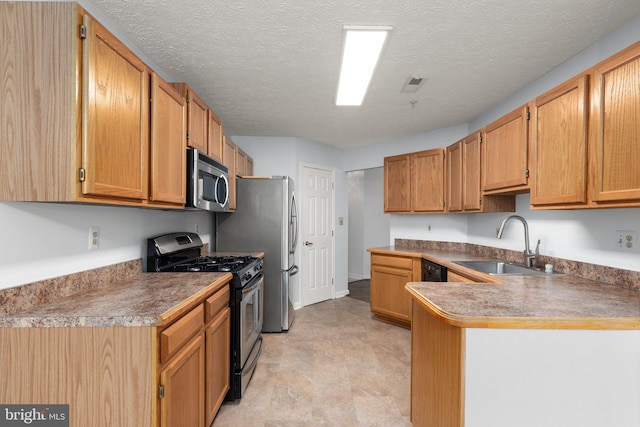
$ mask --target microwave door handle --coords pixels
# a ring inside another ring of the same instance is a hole
[[[228,187],[229,189],[228,181],[225,175],[220,175],[216,181],[216,185],[215,192],[216,202],[222,207],[223,207],[227,204],[229,196],[229,194]],[[224,201],[220,202],[222,201],[217,200],[218,195],[219,191],[219,187],[221,184],[221,179],[224,183]]]

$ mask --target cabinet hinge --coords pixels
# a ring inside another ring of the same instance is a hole
[[[87,37],[87,27],[84,25],[80,25],[80,38],[82,39],[86,39]]]
[[[525,171],[525,178],[529,178],[529,171],[527,168]]]
[[[479,143],[482,144],[483,142],[483,138],[481,135],[479,138]]]
[[[479,199],[479,203],[481,206],[482,202],[482,198]]]
[[[187,130],[186,134],[186,138],[188,141],[189,137],[189,133]]]
[[[80,182],[84,182],[86,178],[86,172],[84,168],[80,168],[79,171],[79,178]]]
[[[526,115],[526,120],[530,120],[530,112],[527,112]]]
[[[186,97],[186,103],[190,103],[190,97],[188,94]]]
[[[163,399],[165,396],[165,390],[164,385],[159,385],[158,388],[158,397],[159,399]]]

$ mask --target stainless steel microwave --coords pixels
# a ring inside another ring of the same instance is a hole
[[[193,148],[187,148],[187,194],[186,209],[198,209],[219,212],[224,212],[229,210],[229,183],[228,168],[219,162],[205,154]]]

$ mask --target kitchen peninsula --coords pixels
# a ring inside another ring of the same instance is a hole
[[[423,283],[416,281],[407,284],[406,289],[411,298],[412,358],[412,423],[417,426],[598,426],[603,425],[640,426],[640,316],[640,292],[636,289],[589,280],[568,273],[536,276],[501,276],[499,281],[492,276],[480,283],[478,273],[460,266],[452,261],[488,259],[484,254],[449,249],[445,244],[428,247],[394,247],[370,249],[370,253],[429,259],[450,268],[463,277],[473,277],[477,280]]]

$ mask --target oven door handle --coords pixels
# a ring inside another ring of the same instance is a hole
[[[252,292],[263,283],[264,279],[263,276],[259,276],[258,280],[252,285],[248,287],[242,289],[242,293],[243,297],[248,294]]]

